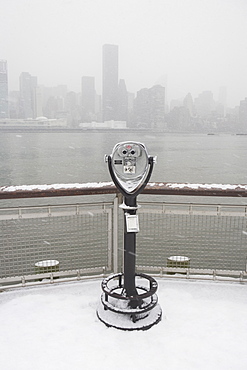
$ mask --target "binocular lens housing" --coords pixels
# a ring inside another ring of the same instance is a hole
[[[125,156],[132,157],[138,157],[141,155],[141,151],[139,146],[136,144],[129,144],[131,143],[126,144],[124,143],[119,146],[117,151],[119,156],[122,157],[127,157]]]
[[[149,157],[146,148],[144,144],[137,142],[131,141],[129,142],[123,142],[116,144],[110,156],[111,160],[109,166],[112,177],[115,183],[117,182],[120,188],[130,194],[140,187],[145,181],[150,170],[149,161]]]

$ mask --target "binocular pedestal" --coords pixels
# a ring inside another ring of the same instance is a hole
[[[146,330],[150,328],[161,320],[162,312],[158,302],[158,298],[156,293],[158,285],[155,279],[143,273],[137,274],[135,270],[136,262],[136,231],[128,231],[132,228],[138,228],[138,221],[136,213],[137,208],[136,197],[127,197],[121,207],[124,211],[125,216],[124,235],[124,272],[112,275],[102,281],[102,287],[103,293],[101,297],[101,301],[102,305],[98,308],[97,314],[100,320],[108,326],[124,330]]]
[[[125,142],[116,144],[111,155],[105,157],[113,182],[124,197],[124,203],[120,206],[124,212],[124,272],[112,275],[102,281],[102,291],[101,304],[97,312],[99,319],[108,326],[126,330],[144,330],[148,329],[161,320],[162,313],[156,293],[158,286],[156,280],[145,274],[137,274],[135,270],[136,266],[136,234],[139,230],[138,217],[136,213],[138,208],[137,203],[137,195],[143,190],[150,178],[155,160],[153,157],[148,157],[145,145],[135,142]]]

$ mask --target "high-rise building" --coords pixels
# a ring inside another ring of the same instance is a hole
[[[43,99],[42,90],[41,86],[37,86],[36,89],[34,99],[35,97],[34,104],[34,116],[35,118],[43,116]]]
[[[150,119],[151,127],[154,128],[159,128],[163,129],[164,127],[165,107],[165,87],[164,87],[160,85],[155,85],[149,89],[150,103]]]
[[[117,120],[118,100],[118,46],[116,45],[105,44],[103,47],[103,73],[102,96],[102,109],[103,121],[113,120]]]
[[[36,95],[37,81],[37,77],[33,76],[32,76],[27,72],[22,72],[20,76],[20,114],[21,118],[36,118]]]
[[[221,115],[225,116],[226,115],[227,99],[227,90],[226,86],[221,86],[219,90],[218,104],[220,105]]]
[[[119,80],[118,93],[118,112],[117,117],[119,121],[126,121],[127,123],[128,117],[128,93],[126,87],[125,81],[122,79]]]
[[[96,96],[95,89],[95,81],[94,77],[87,76],[83,76],[81,80],[81,91],[82,111],[82,121],[85,122],[90,122],[95,119],[95,100]]]
[[[7,61],[5,60],[0,60],[0,118],[7,118],[9,114],[8,113],[8,82],[7,65]]]
[[[164,128],[165,106],[165,88],[160,85],[156,85],[148,89],[149,88],[144,88],[137,92],[137,95],[134,101],[134,125],[138,127],[153,128],[157,128],[162,129]]]
[[[239,112],[239,119],[238,132],[245,133],[247,132],[247,98],[244,98],[246,99],[240,101]]]
[[[191,117],[193,117],[195,113],[194,104],[193,99],[191,93],[188,93],[185,97],[183,101],[183,105],[188,111]]]
[[[213,93],[210,91],[205,91],[198,95],[194,102],[195,106],[196,114],[200,116],[201,117],[205,118],[209,116],[215,108],[215,103],[213,97]]]
[[[133,115],[133,126],[144,128],[150,127],[150,105],[149,94],[149,90],[148,88],[144,88],[138,91],[137,92],[135,100],[134,98],[133,110],[134,114]]]

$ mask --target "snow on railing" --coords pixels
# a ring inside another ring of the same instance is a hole
[[[65,196],[86,195],[111,194],[118,192],[113,182],[91,182],[87,183],[56,184],[46,185],[31,185],[9,186],[4,186],[0,187],[0,199],[24,198],[45,197],[56,197]],[[247,185],[237,184],[208,184],[190,183],[152,182],[147,184],[147,185],[143,192],[145,194],[168,195],[206,196],[229,197],[247,197]]]

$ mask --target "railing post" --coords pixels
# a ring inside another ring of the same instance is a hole
[[[113,256],[112,255],[113,265],[113,271],[114,273],[118,273],[118,225],[119,219],[118,221],[119,203],[119,197],[117,194],[115,198],[114,197],[113,208],[113,246],[112,250]]]

